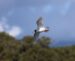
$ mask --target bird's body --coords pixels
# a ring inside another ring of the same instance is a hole
[[[35,31],[34,36],[34,43],[35,45],[38,41],[38,37],[39,39],[40,31],[39,33],[36,29]]]
[[[48,30],[48,29],[44,27],[41,27],[37,30],[40,32],[44,32]]]
[[[34,40],[37,42],[39,38],[39,34],[42,32],[47,32],[49,29],[46,27],[44,27],[42,17],[41,17],[37,20],[36,25],[37,23],[37,29],[35,31],[34,36]]]

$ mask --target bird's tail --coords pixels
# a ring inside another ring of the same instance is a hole
[[[33,44],[35,44],[39,43],[39,39],[38,38],[34,38],[34,40]]]

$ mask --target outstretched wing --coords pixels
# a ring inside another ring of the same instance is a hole
[[[43,21],[41,16],[37,21],[36,23],[38,28],[43,27]]]

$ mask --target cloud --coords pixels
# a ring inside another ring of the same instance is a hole
[[[18,36],[21,32],[22,31],[20,27],[16,26],[13,26],[10,30],[9,29],[7,33],[12,36],[14,37]]]
[[[0,24],[0,32],[3,32],[4,30],[3,26]]]
[[[7,23],[7,18],[6,17],[2,17],[0,20],[0,32],[5,32],[14,37],[19,36],[21,34],[22,30],[20,27],[15,25],[11,26]]]
[[[7,23],[7,19],[4,17],[3,16],[0,20],[0,32],[1,32],[8,28],[9,27]]]

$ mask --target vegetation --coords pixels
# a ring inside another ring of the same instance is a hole
[[[38,43],[34,45],[33,43],[34,41],[32,36],[26,36],[21,39],[22,40],[17,40],[17,39],[11,36],[10,36],[7,34],[3,32],[1,33],[0,34],[0,61],[75,61],[75,46],[63,47],[51,48],[48,46],[51,40],[50,38],[46,37],[41,37],[39,42]]]

